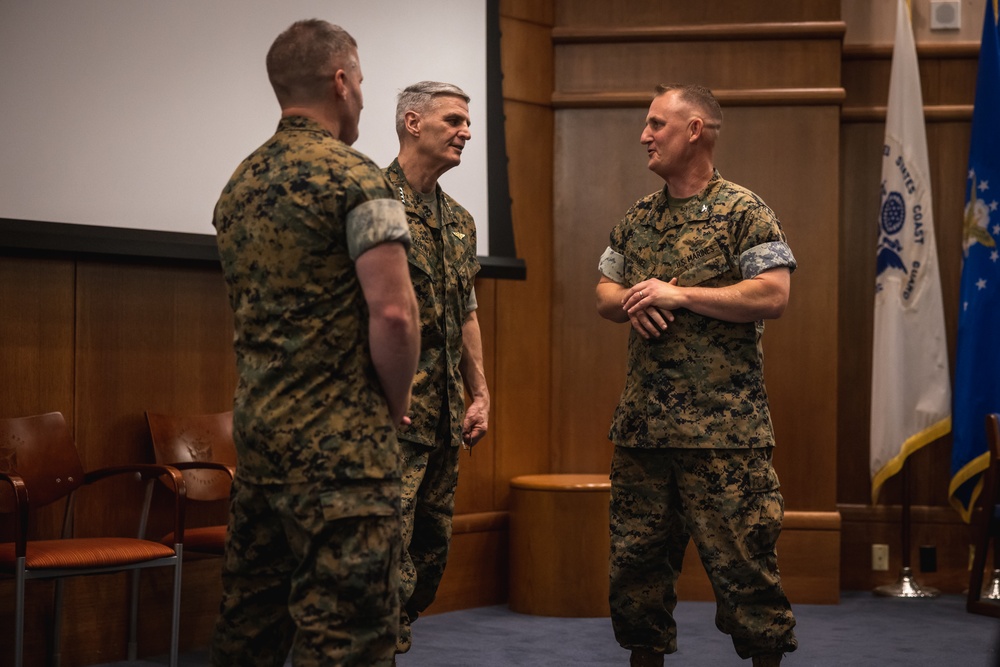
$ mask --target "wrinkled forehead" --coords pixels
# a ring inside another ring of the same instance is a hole
[[[451,116],[456,115],[463,118],[467,121],[470,119],[469,114],[468,103],[460,96],[448,94],[439,94],[432,97],[429,112],[443,116]]]

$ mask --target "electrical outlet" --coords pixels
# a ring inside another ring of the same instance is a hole
[[[872,544],[872,571],[887,571],[889,568],[889,547],[885,544]]]

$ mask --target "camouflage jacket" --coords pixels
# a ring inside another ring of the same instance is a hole
[[[413,243],[408,254],[411,275],[420,312],[421,332],[421,354],[414,382],[410,413],[412,425],[398,429],[400,438],[430,446],[436,444],[439,420],[447,415],[451,446],[461,444],[461,429],[465,410],[463,381],[460,372],[462,349],[462,326],[468,314],[475,279],[480,267],[477,257],[476,228],[471,214],[436,186],[440,216],[440,225],[430,209],[407,182],[398,162],[394,161],[385,171],[394,193],[404,205]]]
[[[374,244],[386,241],[410,242],[404,216],[378,166],[305,117],[282,118],[275,134],[239,166],[220,196],[214,215],[218,247],[234,317],[238,382],[234,403],[234,438],[238,453],[238,476],[252,483],[292,483],[336,479],[387,479],[399,477],[398,442],[370,355],[367,308],[352,261]]]
[[[629,341],[626,383],[608,435],[616,445],[640,447],[713,448],[766,447],[774,443],[763,373],[762,322],[731,323],[679,309],[664,336],[646,341],[632,329]],[[794,270],[796,264],[776,216],[755,193],[723,179],[717,171],[703,192],[671,210],[666,187],[638,201],[612,231],[610,246],[601,258],[600,271],[625,287],[653,277],[667,282],[676,276],[679,286],[724,287],[750,278],[770,268],[786,266]]]

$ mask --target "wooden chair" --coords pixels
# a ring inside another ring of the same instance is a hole
[[[168,466],[139,464],[108,467],[85,472],[71,434],[61,413],[54,412],[43,415],[0,420],[0,513],[13,514],[14,542],[0,544],[0,574],[15,578],[15,632],[14,665],[19,667],[23,664],[25,581],[35,579],[55,579],[55,607],[51,643],[51,661],[58,666],[60,658],[62,579],[69,576],[108,573],[155,567],[173,567],[174,573],[170,666],[177,665],[185,484],[181,472]],[[104,479],[121,474],[131,474],[151,486],[159,477],[176,491],[173,513],[176,541],[169,545],[141,538],[144,527],[139,519],[139,537],[73,537],[73,504],[76,490]],[[28,539],[32,532],[29,524],[36,509],[66,499],[61,539]],[[133,616],[130,626],[129,660],[135,660],[137,625]],[[134,600],[138,592],[134,587],[132,594]]]
[[[987,554],[992,542],[994,553],[994,569],[1000,568],[1000,561],[996,552],[1000,539],[1000,415],[993,413],[986,416],[986,433],[989,446],[990,462],[984,474],[984,482],[977,509],[972,522],[973,530],[974,557],[970,576],[966,610],[971,613],[1000,617],[1000,602],[982,600],[983,581]]]
[[[173,466],[182,471],[185,481],[187,501],[212,502],[228,498],[237,463],[232,433],[232,412],[194,415],[167,415],[146,411],[156,463]],[[210,555],[219,556],[223,555],[227,528],[225,524],[200,527],[187,527],[184,533],[185,555]],[[171,533],[160,540],[168,545],[174,538]]]

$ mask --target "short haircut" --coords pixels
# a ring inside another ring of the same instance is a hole
[[[723,115],[721,107],[711,90],[701,85],[693,84],[666,83],[657,85],[655,89],[655,98],[670,92],[676,92],[681,100],[697,108],[707,117],[705,124],[708,129],[721,130]]]
[[[405,133],[405,115],[407,111],[414,111],[421,114],[426,113],[431,106],[435,97],[444,95],[460,97],[468,104],[471,98],[459,87],[453,84],[433,81],[422,81],[406,87],[397,97],[397,101],[395,125],[398,136],[403,137]]]
[[[338,69],[343,69],[351,52],[357,48],[356,40],[342,28],[320,19],[311,19],[295,22],[279,35],[270,47],[266,59],[268,77],[281,106],[317,102],[324,92],[327,81]]]

